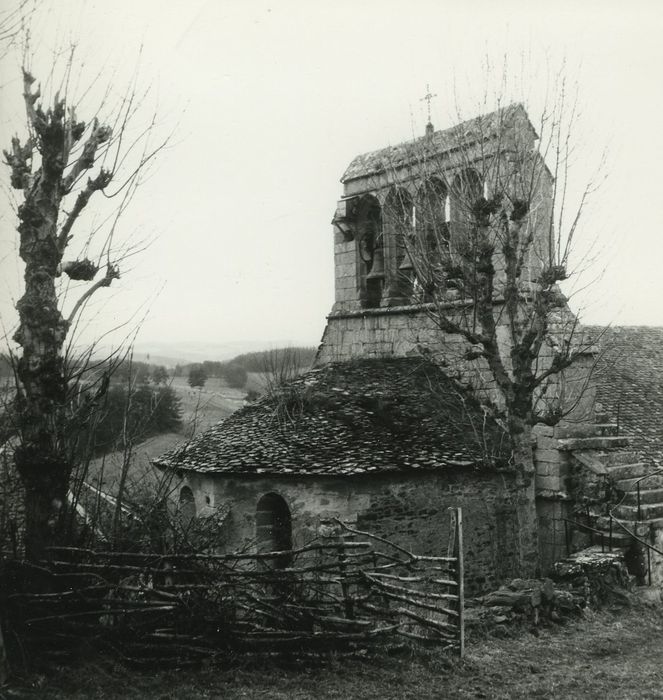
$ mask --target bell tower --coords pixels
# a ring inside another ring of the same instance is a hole
[[[433,348],[462,343],[457,336],[444,335],[434,323],[435,304],[458,309],[460,313],[471,313],[467,295],[463,298],[462,280],[453,279],[453,256],[472,239],[473,226],[477,226],[477,202],[489,203],[495,192],[510,193],[512,184],[494,180],[514,171],[515,154],[534,152],[536,135],[522,106],[517,104],[441,131],[434,131],[429,104],[434,97],[427,85],[426,102],[428,120],[424,137],[355,157],[342,176],[343,191],[332,220],[334,241],[335,299],[318,355],[318,363],[362,357],[402,356],[417,352],[422,346]],[[550,204],[549,185],[552,180],[543,164],[537,206],[538,221],[545,221]],[[496,244],[493,264],[498,272],[504,269]],[[524,262],[536,276],[536,254]]]

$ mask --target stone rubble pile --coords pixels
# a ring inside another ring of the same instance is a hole
[[[628,573],[622,552],[601,552],[599,548],[593,547],[575,554],[555,564],[550,578],[534,579],[514,579],[497,590],[475,599],[465,614],[467,623],[470,627],[493,627],[520,622],[525,622],[537,625],[546,621],[558,623],[579,616],[588,608],[597,609],[606,606],[631,604],[634,578]]]

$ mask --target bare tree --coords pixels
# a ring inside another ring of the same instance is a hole
[[[533,474],[532,427],[539,422],[554,426],[577,403],[579,392],[565,398],[564,372],[590,351],[590,342],[583,339],[577,317],[572,314],[559,285],[570,276],[569,259],[582,212],[598,181],[593,179],[578,195],[572,210],[570,198],[571,131],[576,112],[561,84],[555,105],[543,112],[535,127],[521,104],[511,104],[437,134],[429,123],[426,136],[402,147],[381,153],[381,172],[375,177],[380,190],[388,190],[378,227],[365,226],[364,239],[359,243],[364,267],[364,293],[367,305],[375,305],[377,296],[389,304],[418,303],[441,333],[459,338],[460,355],[452,360],[469,384],[503,416],[514,447],[514,458],[522,485],[530,486]],[[389,277],[379,273],[387,258],[392,269]]]
[[[109,377],[101,376],[87,401],[74,400],[70,384],[72,371],[78,380],[89,367],[93,357],[89,352],[83,364],[66,363],[71,339],[83,309],[98,290],[109,287],[120,275],[120,262],[140,250],[141,244],[120,248],[113,243],[118,222],[132,199],[146,166],[165,144],[150,147],[149,140],[154,120],[134,133],[128,128],[140,101],[134,90],[124,98],[107,124],[101,124],[96,115],[87,123],[76,116],[77,105],[69,88],[71,60],[60,90],[56,91],[48,107],[44,105],[32,74],[23,69],[23,95],[27,118],[27,137],[13,137],[10,149],[3,152],[11,173],[11,186],[23,194],[18,209],[19,254],[25,265],[24,294],[18,302],[19,326],[13,338],[22,349],[15,363],[17,390],[14,412],[19,443],[13,459],[26,491],[26,556],[33,558],[42,557],[45,547],[58,541],[64,530],[67,495],[73,466],[71,453],[67,448],[67,431],[104,392]],[[91,201],[101,197],[118,202],[112,213],[101,226],[94,226],[81,242],[83,254],[67,260],[77,223]],[[62,274],[71,282],[88,284],[76,302],[64,309]],[[103,243],[97,255],[88,258],[91,240],[95,233]]]
[[[311,362],[307,354],[307,349],[295,346],[290,346],[282,348],[272,348],[262,354],[262,365],[260,375],[267,394],[277,391],[304,371],[310,367]]]
[[[5,56],[10,50],[12,46],[21,36],[30,15],[34,12],[35,6],[31,0],[16,0],[11,7],[7,2],[0,11],[0,57]]]

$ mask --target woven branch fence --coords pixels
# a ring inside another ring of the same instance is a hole
[[[91,647],[139,665],[191,665],[210,658],[250,653],[315,653],[407,641],[419,645],[447,648],[463,653],[463,597],[462,518],[460,509],[452,509],[452,533],[446,556],[418,556],[385,539],[335,521],[328,529],[334,533],[299,548],[287,551],[258,553],[157,555],[149,553],[104,552],[68,547],[51,549],[51,560],[39,564],[5,561],[1,616],[7,643],[14,651],[14,663],[29,665],[29,660],[66,663]]]

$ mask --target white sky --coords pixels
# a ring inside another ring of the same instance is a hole
[[[601,277],[573,301],[586,323],[663,325],[663,208],[658,171],[663,163],[663,80],[663,7],[653,0],[537,3],[521,1],[359,0],[273,0],[41,0],[32,21],[33,73],[44,81],[56,51],[68,41],[77,41],[83,84],[102,74],[89,100],[110,80],[114,99],[122,94],[134,75],[139,44],[144,43],[138,85],[153,88],[144,105],[147,111],[159,101],[158,133],[177,132],[121,222],[121,235],[130,240],[152,235],[154,241],[112,290],[102,290],[90,308],[83,340],[121,320],[151,298],[150,311],[139,336],[142,341],[227,342],[237,340],[291,341],[317,345],[333,301],[332,214],[343,189],[338,181],[353,155],[423,134],[426,83],[437,96],[431,108],[436,129],[452,125],[457,100],[468,118],[473,115],[486,87],[481,67],[486,55],[498,66],[506,53],[514,67],[525,57],[524,83],[535,104],[550,69],[566,59],[569,77],[579,82],[583,121],[579,128],[584,143],[577,164],[580,185],[594,156],[608,145],[607,179],[595,206],[587,210],[580,252],[596,239]],[[7,169],[3,170],[0,197],[0,310],[5,328],[13,326],[20,279],[14,218],[6,198]],[[0,75],[0,138],[5,148],[14,132],[23,133],[18,59],[10,55],[3,60]],[[86,239],[85,220],[75,242]]]

